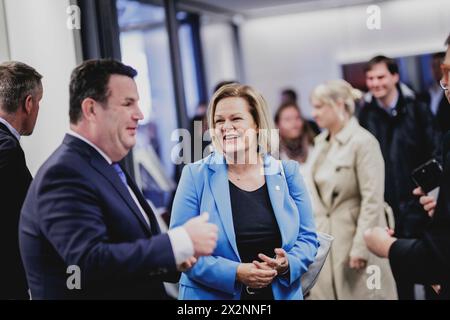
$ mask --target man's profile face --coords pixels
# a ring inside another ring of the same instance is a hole
[[[143,115],[138,105],[139,96],[135,82],[132,78],[122,75],[111,75],[108,84],[109,95],[105,106],[97,108],[96,137],[97,143],[102,150],[115,162],[121,160],[133,147],[136,143],[136,138],[138,121],[143,119]]]
[[[388,96],[395,89],[397,84],[399,80],[399,74],[391,74],[384,62],[380,62],[372,66],[372,68],[366,72],[366,84],[368,88],[374,97],[378,99],[382,99]]]
[[[444,73],[442,76],[441,82],[448,87],[449,86],[450,72],[449,67],[448,71],[449,70],[446,75]],[[443,63],[446,65],[450,66],[450,44],[447,49],[445,57]],[[446,97],[450,104],[450,92],[448,89],[444,91]]]
[[[27,116],[24,135],[31,135],[34,129],[37,119],[39,111],[40,105],[40,101],[42,100],[43,94],[43,88],[40,84],[36,90],[36,93],[32,95],[32,106],[30,114]]]
[[[442,62],[443,62],[443,59],[438,57],[433,57],[432,61],[431,62],[431,68],[433,77],[437,83],[442,77],[442,72],[440,67]]]

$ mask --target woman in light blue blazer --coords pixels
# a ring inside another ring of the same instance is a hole
[[[260,94],[247,85],[229,84],[220,88],[213,96],[208,109],[208,119],[211,137],[215,152],[198,162],[185,166],[178,187],[172,208],[171,228],[182,225],[188,220],[204,212],[209,212],[209,221],[217,225],[219,230],[217,246],[212,255],[207,257],[200,257],[194,266],[181,275],[179,299],[221,299],[232,300],[274,299],[295,300],[303,299],[300,278],[314,259],[318,245],[309,197],[299,170],[298,162],[293,161],[281,162],[270,155],[274,142],[278,137],[267,111],[266,103]]]

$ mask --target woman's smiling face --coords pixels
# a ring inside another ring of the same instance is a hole
[[[250,107],[248,103],[244,98],[236,97],[229,97],[220,100],[217,104],[214,116],[214,131],[220,146],[224,153],[228,154],[245,153],[249,151],[256,152],[258,143],[257,138],[257,125],[250,111]]]

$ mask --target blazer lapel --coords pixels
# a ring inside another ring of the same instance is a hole
[[[324,211],[328,211],[330,206],[330,205],[325,202],[322,197],[318,189],[314,178],[318,168],[318,164],[322,162],[321,158],[326,157],[326,137],[328,134],[326,131],[316,138],[315,150],[312,155],[311,162],[313,164],[311,168],[310,176],[311,192],[317,200],[316,204],[320,205]],[[315,212],[319,208],[315,208]]]
[[[290,191],[287,188],[287,183],[284,176],[281,162],[271,157],[266,155],[264,158],[265,176],[269,196],[276,219],[279,227],[282,240],[282,245],[284,248],[287,244],[287,239],[290,238],[284,231],[289,229],[288,225],[290,220],[286,215],[286,211],[284,208],[284,197],[285,193]]]
[[[223,225],[228,239],[237,257],[240,257],[237,247],[233,221],[228,180],[227,167],[222,155],[215,153],[211,158],[211,162],[209,163],[209,167],[212,171],[210,179],[210,186],[218,211],[219,215]]]

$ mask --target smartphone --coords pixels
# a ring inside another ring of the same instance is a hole
[[[433,190],[438,187],[439,187],[443,171],[442,167],[438,161],[434,159],[429,160],[429,161],[415,169],[412,173],[412,178],[415,184],[421,188],[425,194]]]

